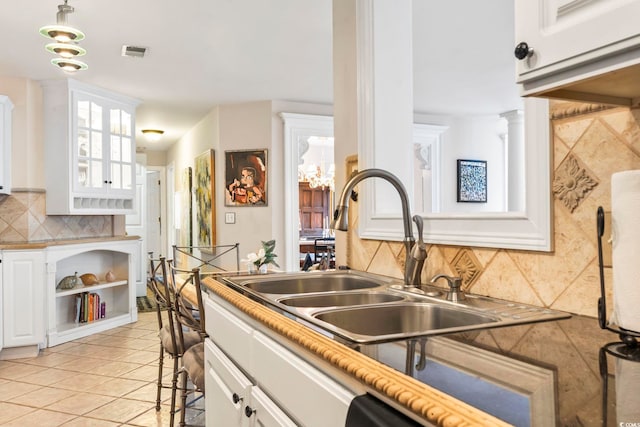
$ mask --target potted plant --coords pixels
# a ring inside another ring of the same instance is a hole
[[[274,239],[267,241],[261,241],[262,246],[259,250],[257,254],[253,252],[247,255],[247,260],[251,263],[257,268],[260,273],[267,273],[268,264],[272,264],[279,268],[279,266],[275,260],[277,256],[274,252],[276,243]]]

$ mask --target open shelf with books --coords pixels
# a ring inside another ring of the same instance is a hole
[[[137,250],[137,240],[128,240],[96,242],[49,248],[47,262],[47,286],[52,297],[49,298],[49,318],[47,334],[48,346],[52,346],[126,324],[138,319],[135,298],[135,271],[133,267]],[[56,289],[65,277],[92,273],[98,281],[92,285],[79,283],[71,289]]]

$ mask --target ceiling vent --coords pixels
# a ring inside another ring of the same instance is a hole
[[[144,47],[133,46],[127,45],[123,45],[122,50],[122,56],[132,57],[139,58],[143,58],[148,48]]]

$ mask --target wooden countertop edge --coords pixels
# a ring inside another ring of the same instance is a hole
[[[210,277],[206,277],[202,282],[207,288],[240,310],[289,340],[320,357],[351,376],[380,393],[387,396],[419,416],[436,425],[446,427],[481,426],[508,426],[509,424],[395,370],[360,353],[330,339],[242,295]]]
[[[30,242],[8,243],[0,244],[0,250],[25,250],[42,249],[53,246],[88,243],[112,241],[133,240],[139,240],[140,236],[115,236],[111,237],[103,237],[89,238],[71,239]]]

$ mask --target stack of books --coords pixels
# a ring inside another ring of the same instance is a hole
[[[94,321],[105,317],[106,311],[106,303],[100,300],[100,295],[92,292],[84,292],[75,296],[75,323],[85,323]]]

